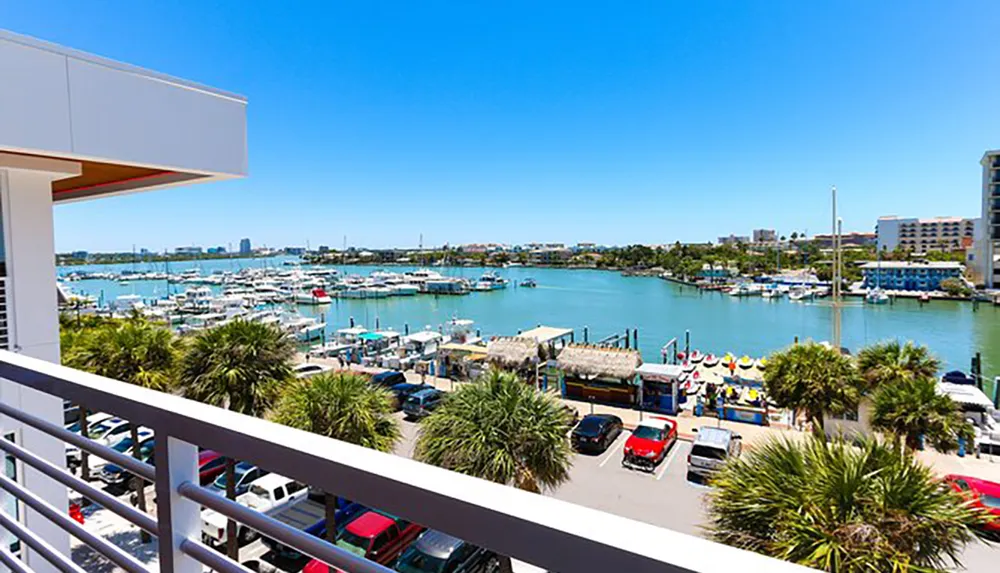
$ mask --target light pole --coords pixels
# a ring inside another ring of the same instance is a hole
[[[832,343],[838,353],[841,348],[841,316],[840,312],[841,280],[841,252],[840,235],[843,221],[837,218],[837,194],[836,187],[832,186],[832,243],[833,249],[832,296],[833,324]]]

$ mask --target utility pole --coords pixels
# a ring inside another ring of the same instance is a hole
[[[840,310],[841,266],[840,239],[840,234],[842,223],[837,216],[837,193],[835,185],[832,189],[832,235],[833,257],[833,270],[832,274],[833,282],[832,287],[833,309],[833,330],[832,343],[837,352],[840,352],[841,346],[841,314]]]

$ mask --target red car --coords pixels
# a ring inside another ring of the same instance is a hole
[[[201,450],[198,456],[198,467],[200,484],[204,486],[212,483],[225,469],[225,457],[218,453],[212,450]]]
[[[664,459],[678,436],[676,423],[663,418],[649,418],[639,423],[625,443],[622,466],[647,471],[653,471]]]
[[[425,529],[417,524],[370,509],[360,514],[350,521],[337,537],[336,546],[372,561],[385,565],[392,564],[399,556]],[[327,573],[329,569],[323,562],[314,559],[303,568],[302,573]]]
[[[1000,534],[1000,484],[972,477],[959,475],[947,475],[945,480],[954,490],[960,492],[976,506],[989,512],[995,519],[985,526],[986,530]]]

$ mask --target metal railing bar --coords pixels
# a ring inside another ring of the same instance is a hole
[[[198,561],[212,570],[221,573],[252,573],[250,569],[230,559],[225,555],[196,541],[186,539],[181,544],[181,551]]]
[[[353,573],[394,573],[392,570],[335,546],[319,538],[287,525],[258,512],[240,505],[222,496],[213,493],[191,482],[183,482],[178,488],[178,492],[185,497],[254,529],[261,533],[301,552],[328,564]]]
[[[22,355],[0,350],[0,378],[136,421],[163,435],[222,452],[365,505],[385,510],[491,550],[549,570],[586,572],[625,571],[632,573],[679,573],[684,572],[729,573],[737,562],[741,570],[789,573],[809,570],[804,567],[616,515],[459,474],[386,453],[382,453],[192,401]]]
[[[75,564],[67,557],[53,547],[47,542],[37,536],[29,530],[25,526],[5,512],[0,509],[0,524],[17,538],[34,550],[62,573],[85,573],[83,569]]]
[[[0,448],[16,458],[21,460],[49,477],[78,492],[122,517],[130,522],[154,535],[158,535],[158,524],[151,516],[136,509],[103,491],[92,486],[65,470],[48,461],[41,458],[10,441],[0,439]]]
[[[14,573],[35,573],[24,562],[19,559],[5,547],[0,547],[0,562]]]
[[[123,454],[70,431],[62,427],[22,411],[0,401],[0,413],[15,419],[61,440],[76,446],[100,458],[107,460],[128,470],[134,474],[142,477],[151,482],[155,482],[155,471],[153,467],[137,460],[131,456]]]
[[[148,573],[146,566],[118,547],[93,533],[67,515],[22,486],[4,475],[0,473],[0,486],[12,495],[64,530],[130,573]]]

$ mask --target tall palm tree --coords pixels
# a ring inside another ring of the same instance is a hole
[[[459,387],[429,416],[422,422],[414,454],[417,460],[465,474],[536,493],[554,488],[568,480],[573,457],[567,435],[568,415],[554,399],[520,380],[516,374],[491,369],[475,382]],[[510,573],[512,566],[510,558],[501,558],[500,565],[503,573]]]
[[[195,335],[182,362],[179,382],[184,395],[189,398],[251,416],[262,417],[272,408],[278,397],[281,383],[292,378],[291,363],[296,348],[291,338],[275,326],[238,319]],[[234,559],[238,559],[237,523],[230,519],[227,523],[227,554]],[[225,472],[227,498],[235,501],[235,460],[227,456]]]
[[[945,571],[956,565],[963,546],[982,534],[981,526],[989,519],[985,513],[967,504],[959,494],[941,485],[936,475],[906,452],[877,440],[862,441],[858,446],[838,440],[827,441],[814,436],[803,441],[786,439],[768,441],[727,464],[712,481],[714,487],[708,495],[709,533],[716,541],[827,571],[845,573],[879,571]]]
[[[937,393],[935,379],[926,377],[903,379],[893,383],[888,383],[878,388],[873,395],[873,405],[871,423],[873,428],[895,436],[908,448],[917,449],[922,435],[938,450],[946,452],[956,449],[958,437],[968,437],[973,431],[962,417],[955,403],[949,396]]]
[[[939,360],[933,356],[926,346],[914,344],[911,340],[903,344],[895,340],[889,340],[867,346],[858,353],[857,360],[858,371],[864,379],[869,389],[873,390],[881,386],[921,378],[933,378],[941,366]]]
[[[850,358],[834,348],[812,342],[797,344],[773,354],[768,360],[768,367],[764,374],[764,382],[768,395],[779,407],[803,410],[812,422],[815,429],[822,430],[824,413],[838,414],[856,408],[861,397],[861,381]]]
[[[152,324],[140,318],[132,318],[119,322],[111,323],[101,326],[74,340],[68,362],[75,367],[103,376],[155,390],[164,391],[172,387],[180,353],[180,342],[170,331]],[[146,511],[145,481],[136,475],[132,481],[139,509]],[[133,455],[138,461],[140,454],[138,424],[131,421],[130,428]],[[85,466],[90,461],[81,453],[81,461]],[[85,421],[81,425],[81,432],[88,432]],[[144,530],[142,536],[144,543],[150,539]],[[87,412],[82,409],[81,416],[85,416]]]
[[[272,420],[279,423],[328,437],[384,452],[391,452],[401,435],[397,422],[392,416],[391,395],[387,390],[372,386],[365,375],[342,371],[317,375],[297,382],[279,400]],[[337,495],[325,491],[326,537],[329,542],[335,543]]]

